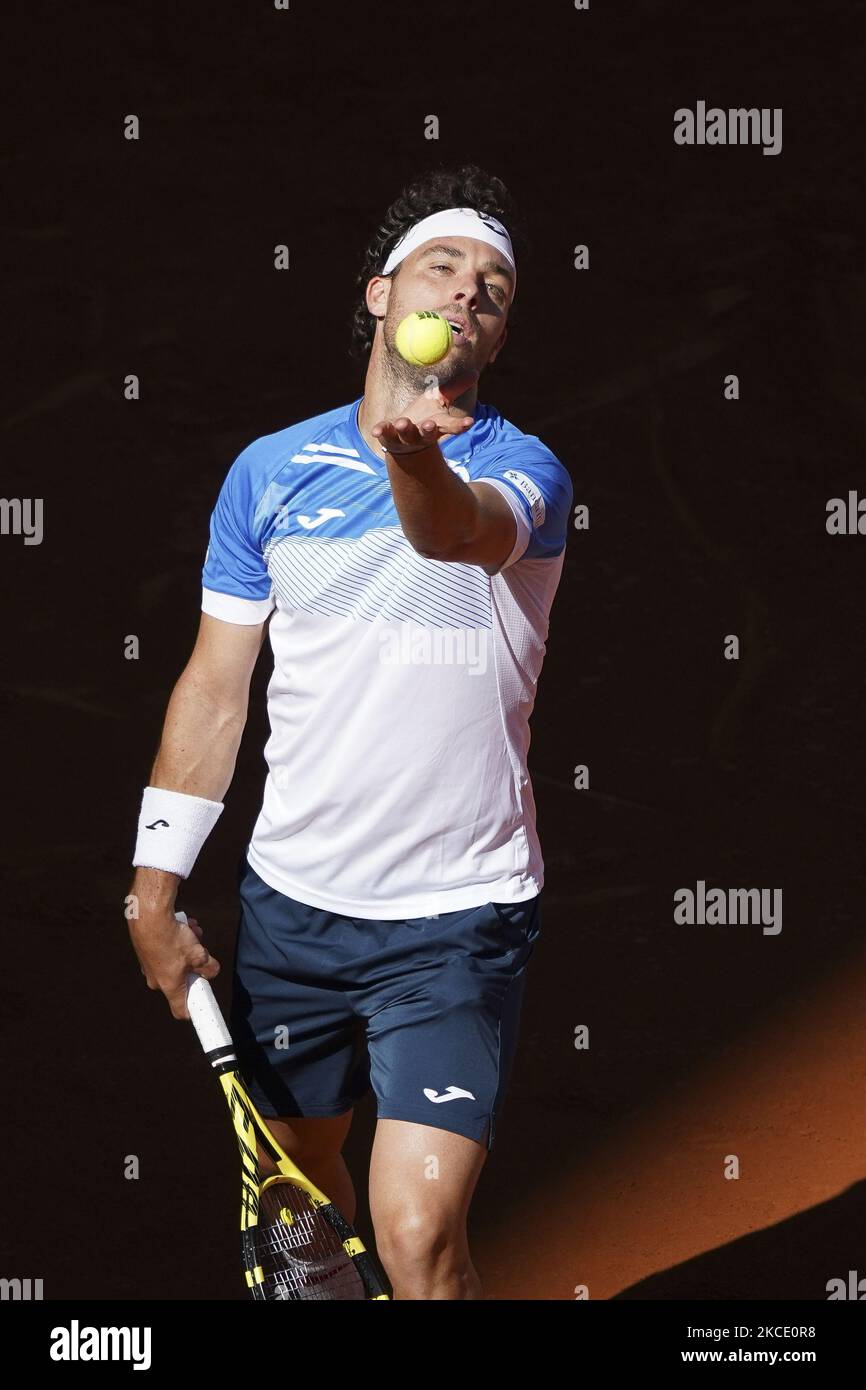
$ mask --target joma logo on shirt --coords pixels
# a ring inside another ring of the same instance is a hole
[[[344,511],[340,509],[325,507],[319,507],[314,517],[300,513],[295,513],[295,518],[299,525],[308,531],[316,528],[329,520],[347,515]],[[292,514],[284,507],[277,513],[276,520],[277,529],[287,528]]]

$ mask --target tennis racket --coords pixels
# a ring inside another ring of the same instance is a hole
[[[203,1049],[219,1079],[228,1106],[241,1155],[241,1202],[240,1221],[243,1261],[247,1285],[253,1299],[262,1301],[357,1300],[389,1299],[385,1283],[374,1257],[367,1252],[359,1236],[326,1195],[307,1178],[284,1152],[253,1103],[240,1077],[234,1045],[208,980],[190,971],[187,978],[187,1008]],[[255,1139],[278,1167],[278,1173],[261,1180]],[[175,913],[178,920],[186,922],[185,913]]]

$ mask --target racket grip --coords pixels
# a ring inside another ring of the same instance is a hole
[[[187,1005],[190,1016],[204,1051],[207,1055],[217,1049],[233,1048],[232,1039],[208,980],[192,971],[187,973]],[[184,912],[178,911],[174,915],[179,922],[186,923],[188,918]]]

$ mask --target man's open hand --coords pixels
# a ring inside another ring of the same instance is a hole
[[[469,389],[479,378],[475,370],[463,373],[452,381],[433,391],[429,390],[412,401],[403,414],[392,420],[382,420],[373,427],[371,433],[388,452],[396,456],[418,452],[444,437],[463,433],[474,424],[474,418],[453,405],[453,401]]]

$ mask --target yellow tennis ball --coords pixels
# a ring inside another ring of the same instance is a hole
[[[452,330],[446,319],[434,311],[416,311],[406,316],[399,324],[395,338],[397,349],[405,360],[415,366],[431,366],[442,360],[450,349],[453,341]]]

